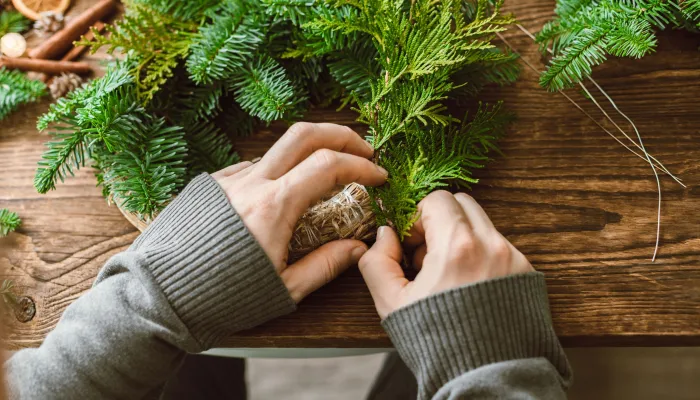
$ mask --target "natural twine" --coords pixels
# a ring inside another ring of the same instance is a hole
[[[292,263],[323,245],[334,240],[345,239],[372,240],[376,234],[376,219],[371,206],[371,199],[364,186],[354,183],[347,186],[327,199],[321,201],[309,209],[301,218],[296,225],[289,247],[288,263]],[[139,230],[144,231],[151,221],[145,222],[135,214],[126,211],[118,207],[127,220]]]
[[[373,239],[376,233],[376,219],[372,210],[370,197],[364,186],[353,183],[346,186],[340,191],[328,199],[320,202],[313,206],[301,217],[296,226],[289,247],[289,263],[294,262],[312,251],[329,242],[340,239],[347,239],[368,240]]]

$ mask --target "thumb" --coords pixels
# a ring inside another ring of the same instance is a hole
[[[305,297],[334,279],[351,266],[356,264],[367,250],[367,245],[360,241],[348,239],[335,241],[325,244],[282,271],[280,275],[294,301],[298,303]]]
[[[369,251],[360,259],[359,266],[360,271],[369,289],[381,318],[385,318],[394,308],[392,304],[398,300],[399,293],[409,282],[399,264],[402,258],[402,248],[398,237],[394,230],[386,226],[379,228],[376,241]]]

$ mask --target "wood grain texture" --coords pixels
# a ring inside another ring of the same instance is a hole
[[[657,53],[638,61],[613,59],[594,71],[597,80],[637,124],[649,150],[688,185],[686,190],[667,177],[662,177],[663,196],[661,249],[656,263],[651,263],[656,225],[656,187],[650,167],[617,144],[562,97],[539,88],[536,74],[526,69],[517,85],[488,91],[483,100],[505,99],[507,106],[518,114],[518,120],[501,144],[504,154],[477,175],[482,179],[471,193],[482,203],[498,228],[547,276],[554,325],[565,345],[700,345],[700,105],[700,36],[681,32],[663,32]],[[37,300],[37,316],[29,323],[16,325],[10,342],[13,347],[37,346],[56,323],[65,307],[88,289],[98,270],[109,257],[127,247],[137,235],[137,230],[101,198],[90,170],[85,168],[49,195],[37,195],[31,184],[46,136],[34,130],[35,119],[48,105],[44,103],[23,108],[0,126],[0,206],[17,210],[25,222],[18,232],[0,242],[10,250],[7,256],[0,255],[0,268],[20,286],[21,292]],[[353,269],[303,302],[298,312],[230,338],[225,344],[234,347],[383,347],[389,344],[377,317],[370,297],[358,272]],[[552,14],[553,0],[520,0],[507,3],[527,28],[536,32]],[[262,154],[285,129],[277,125],[237,144],[245,160]],[[513,28],[504,35],[529,60],[541,68],[541,57],[529,38]],[[307,120],[353,124],[353,113],[314,109]],[[592,105],[574,91],[575,100],[603,121]]]

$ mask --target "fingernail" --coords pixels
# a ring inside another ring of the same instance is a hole
[[[389,174],[387,170],[382,167],[377,165],[378,166],[376,166],[379,171],[386,177],[388,177]]]
[[[360,246],[355,248],[351,251],[351,258],[353,263],[358,263],[361,257],[365,254],[367,250],[365,247]]]
[[[389,229],[389,227],[387,226],[380,226],[377,232],[377,240],[380,240],[385,234],[387,229]]]
[[[366,141],[364,141],[368,148],[374,153],[375,150],[372,144],[365,140]]]

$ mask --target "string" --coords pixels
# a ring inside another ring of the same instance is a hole
[[[610,136],[625,148],[637,156],[647,161],[651,166],[656,180],[658,196],[656,239],[652,262],[654,262],[658,251],[660,239],[661,215],[661,207],[662,195],[660,181],[657,171],[657,167],[670,176],[683,187],[687,187],[682,182],[667,170],[663,164],[649,154],[645,148],[640,134],[636,126],[630,118],[620,110],[610,97],[590,76],[589,79],[596,87],[608,100],[618,113],[626,119],[632,126],[639,140],[639,144],[631,139],[607,113],[598,103],[592,95],[582,83],[579,84],[593,102],[611,123],[632,143],[643,152],[643,156],[633,150],[605,128],[579,105],[569,96],[561,90],[556,90]],[[502,34],[497,33],[498,37],[515,53],[519,56],[527,66],[537,74],[542,73],[530,63],[527,59],[523,58],[505,38]],[[515,24],[519,29],[532,39],[536,40],[535,36],[519,24]],[[657,166],[652,162],[652,158],[659,165]],[[548,53],[552,54],[551,49],[547,48]]]

